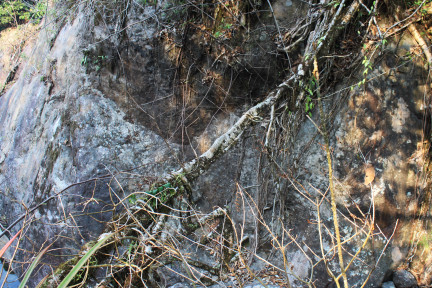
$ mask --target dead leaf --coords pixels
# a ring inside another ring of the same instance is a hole
[[[374,167],[370,164],[369,164],[365,167],[365,171],[364,184],[367,185],[368,185],[373,182],[373,181],[375,177],[375,171]]]

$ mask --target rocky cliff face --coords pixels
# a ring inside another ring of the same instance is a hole
[[[209,149],[216,138],[228,131],[248,108],[260,102],[292,72],[301,75],[306,38],[286,54],[283,50],[290,33],[305,24],[301,21],[310,16],[312,10],[300,1],[278,1],[269,5],[260,1],[230,1],[224,6],[215,1],[201,7],[170,1],[98,1],[85,4],[61,3],[54,7],[55,14],[48,14],[32,40],[27,39],[19,65],[4,64],[14,74],[1,70],[1,80],[8,82],[0,103],[0,188],[1,218],[10,223],[36,206],[12,232],[24,227],[25,234],[17,257],[26,263],[43,245],[54,242],[55,253],[46,256],[47,263],[54,266],[66,260],[63,256],[75,254],[84,243],[102,233],[108,223],[111,230],[122,230],[138,213],[136,198],[158,186],[153,185]],[[234,285],[256,281],[301,287],[310,279],[318,287],[333,285],[324,265],[338,271],[332,215],[328,189],[328,169],[318,106],[314,84],[302,82],[300,88],[293,87],[263,118],[252,119],[255,124],[243,132],[233,146],[193,182],[186,193],[172,201],[168,219],[158,214],[154,224],[146,218],[139,223],[163,238],[148,245],[149,237],[125,232],[124,248],[110,250],[111,255],[130,253],[142,241],[146,257],[155,257],[152,268],[140,276],[147,285],[188,287],[193,279],[200,285]],[[352,286],[360,286],[372,270],[368,286],[377,287],[391,278],[392,269],[408,267],[422,284],[430,283],[431,257],[427,251],[430,239],[424,219],[429,217],[430,193],[428,167],[430,127],[429,78],[417,44],[407,31],[393,38],[359,65],[346,59],[369,55],[367,50],[351,49],[350,43],[335,44],[342,57],[335,57],[335,64],[328,78],[323,80],[322,95],[329,133],[339,217],[346,258],[355,257],[347,272]],[[195,255],[193,261],[151,254],[150,247],[169,247],[182,255]],[[124,277],[124,271],[111,272],[101,269],[93,273],[93,284]],[[50,265],[43,265],[33,284],[52,272]],[[130,275],[129,285],[141,285]],[[165,243],[177,243],[175,248]],[[134,212],[124,216],[127,209]],[[46,204],[37,206],[50,197]]]
[[[5,192],[2,196],[2,215],[10,223],[28,207],[32,207],[72,184],[125,170],[139,174],[145,171],[142,177],[159,177],[177,165],[172,155],[179,148],[173,143],[167,146],[163,138],[140,125],[133,123],[117,104],[98,89],[94,78],[86,72],[86,65],[95,65],[85,62],[85,51],[89,44],[87,40],[90,24],[84,10],[75,14],[73,19],[65,19],[48,28],[42,29],[35,44],[27,46],[24,52],[30,59],[21,63],[20,73],[16,75],[15,81],[1,98],[2,113],[1,150],[1,190]],[[32,241],[25,242],[26,248],[35,252],[47,240],[59,236],[58,247],[78,247],[92,235],[101,231],[112,215],[113,203],[118,201],[117,197],[123,197],[130,187],[136,187],[126,172],[121,178],[125,179],[114,185],[116,190],[109,190],[107,185],[114,179],[106,178],[85,183],[72,188],[55,200],[44,205],[26,220]],[[72,216],[79,211],[89,216]],[[32,255],[23,255],[24,259]]]

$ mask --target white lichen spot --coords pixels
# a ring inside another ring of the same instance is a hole
[[[53,177],[53,181],[54,185],[55,186],[57,191],[60,191],[64,189],[68,186],[70,185],[63,180],[58,177],[58,175],[54,175]]]
[[[426,145],[425,146],[423,142],[418,142],[417,144],[417,148],[414,152],[409,159],[409,163],[412,164],[419,165],[417,166],[422,167],[426,158],[426,156],[428,149]]]
[[[408,206],[408,211],[411,212],[415,212],[417,210],[417,206],[415,201],[411,201]]]
[[[290,263],[292,263],[292,270],[288,272],[290,272],[298,277],[303,279],[309,276],[309,271],[311,266],[309,261],[305,255],[300,251],[297,251],[293,253],[289,253],[288,258]],[[294,277],[290,275],[291,281],[294,281]]]
[[[351,238],[353,229],[351,226],[344,226],[342,229],[342,231],[344,235],[344,240],[346,240],[350,238]]]
[[[36,210],[34,214],[34,218],[37,219],[39,219],[41,216],[40,212],[37,210]]]
[[[147,255],[152,254],[153,251],[151,246],[146,245],[145,248],[145,252]]]
[[[385,189],[385,185],[383,177],[382,179],[381,177],[379,182],[372,185],[372,193],[374,197],[379,197],[384,195]]]
[[[370,141],[376,142],[380,142],[382,140],[383,136],[384,135],[383,130],[377,130],[379,131],[375,131],[369,138]]]
[[[58,129],[61,125],[61,119],[59,116],[54,122],[52,125],[51,129],[52,133],[52,137],[51,137],[50,141],[53,141],[54,140],[54,136],[57,132]]]
[[[404,100],[400,97],[398,100],[398,107],[395,112],[391,114],[392,120],[392,130],[397,133],[401,133],[405,124],[406,120],[409,116],[409,112],[408,107]]]
[[[305,74],[304,70],[303,69],[303,65],[301,64],[299,64],[298,69],[298,76],[304,76]]]
[[[392,249],[391,256],[394,263],[398,263],[401,259],[402,261],[403,256],[401,251],[400,251],[399,247],[395,247]]]
[[[54,219],[54,218],[50,210],[47,210],[47,212],[46,216],[50,223],[52,223]]]
[[[164,156],[163,151],[159,151],[155,152],[155,156],[154,157],[156,163],[161,162],[163,161],[165,157]]]

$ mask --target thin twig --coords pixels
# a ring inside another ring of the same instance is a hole
[[[109,178],[111,176],[109,173],[108,175],[104,175],[99,177],[79,182],[72,184],[60,191],[49,197],[34,207],[30,209],[19,217],[11,224],[7,227],[5,231],[0,232],[0,237],[1,237],[6,234],[5,233],[10,231],[10,229],[11,229],[21,221],[28,215],[32,213],[43,205],[50,201],[51,200],[56,198],[61,194],[73,187],[76,186],[95,181],[97,181]]]
[[[341,269],[341,275],[343,279],[345,288],[349,287],[348,283],[348,279],[346,274],[346,270],[344,266],[343,252],[342,251],[341,237],[339,229],[339,224],[337,215],[336,200],[336,195],[333,183],[332,162],[330,151],[330,147],[328,131],[326,127],[326,122],[327,120],[324,113],[323,106],[321,99],[320,92],[319,75],[318,64],[316,56],[314,58],[314,68],[313,72],[316,83],[317,89],[316,89],[320,114],[322,131],[324,132],[323,136],[325,141],[328,169],[328,176],[330,189],[331,199],[331,208],[333,215],[333,220],[337,245],[340,269]],[[336,279],[335,283],[339,287],[338,281]]]

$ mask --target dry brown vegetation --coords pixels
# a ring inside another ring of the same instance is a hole
[[[381,231],[376,224],[375,201],[371,183],[375,177],[375,169],[365,160],[364,184],[370,188],[369,202],[357,205],[351,210],[340,204],[334,182],[330,134],[334,111],[322,103],[349,71],[358,77],[341,90],[357,89],[366,91],[369,73],[373,70],[374,58],[392,37],[407,29],[417,41],[426,65],[432,63],[428,34],[422,35],[419,29],[429,31],[431,2],[409,3],[402,1],[370,1],[348,0],[305,3],[307,12],[289,29],[278,27],[278,16],[270,1],[212,1],[206,6],[203,1],[176,1],[162,12],[171,15],[170,23],[161,23],[160,37],[165,46],[168,60],[176,63],[176,75],[173,82],[174,106],[179,107],[184,115],[172,130],[161,132],[167,138],[187,145],[191,143],[188,135],[194,133],[192,115],[201,115],[204,122],[209,121],[222,109],[229,109],[236,101],[228,97],[232,82],[211,65],[205,70],[198,70],[200,83],[190,80],[189,40],[213,49],[214,63],[221,61],[233,69],[243,70],[241,40],[235,38],[238,29],[247,31],[260,14],[271,15],[276,28],[272,40],[279,57],[277,61],[283,71],[279,76],[266,83],[267,92],[259,99],[253,99],[245,112],[228,130],[212,141],[202,138],[194,160],[183,162],[180,169],[163,178],[146,175],[136,175],[134,170],[116,172],[73,185],[26,209],[27,213],[3,230],[8,231],[18,225],[23,228],[20,239],[27,238],[26,231],[35,219],[34,214],[44,203],[57,201],[61,206],[63,196],[69,189],[80,185],[105,181],[112,203],[105,204],[112,215],[103,238],[87,243],[75,257],[55,268],[42,281],[40,287],[57,287],[69,276],[72,287],[159,287],[164,280],[158,270],[177,275],[194,287],[231,284],[242,288],[245,283],[256,281],[264,285],[323,287],[316,279],[315,269],[322,265],[337,287],[350,287],[349,272],[375,239],[382,241],[376,263],[363,263],[368,270],[358,287],[365,287],[393,236],[399,223],[392,223],[390,233]],[[241,137],[258,123],[267,125],[259,148],[278,178],[287,180],[303,200],[315,207],[317,218],[304,220],[315,227],[320,249],[315,251],[289,230],[284,222],[285,197],[279,195],[271,216],[266,213],[261,200],[250,194],[238,183],[235,200],[237,213],[243,217],[233,219],[229,209],[218,207],[209,213],[201,213],[190,199],[193,183],[238,142]],[[325,139],[322,144],[327,163],[322,168],[328,179],[328,189],[322,191],[314,187],[312,195],[294,176],[294,168],[287,168],[288,149],[300,123],[305,120],[313,122],[316,128],[316,136]],[[427,224],[431,200],[430,189],[426,189],[415,222],[410,257],[423,257],[425,267],[430,267],[431,257],[425,250],[430,242]],[[154,1],[126,1],[84,1],[72,5],[91,13],[97,11],[119,25],[120,34],[126,29],[122,23],[130,5],[159,5]],[[22,262],[9,259],[24,272],[38,253],[56,255],[61,248],[51,244],[57,239],[48,239],[47,243],[34,243],[34,249]],[[208,115],[194,103],[195,95],[202,91],[201,83],[212,84],[212,96],[220,108]],[[293,246],[308,261],[311,268],[308,275],[298,275],[300,271],[289,262],[286,251]],[[120,184],[127,177],[137,180],[143,188],[130,193]],[[420,156],[425,166],[421,176],[430,184],[429,156],[427,152]],[[63,221],[77,232],[71,238],[81,234],[80,228],[74,226],[76,216],[65,212]],[[262,257],[258,251],[261,244],[269,246],[275,256],[271,258]],[[213,266],[197,260],[195,254],[198,250],[213,259]],[[89,256],[82,268],[67,276],[84,255]],[[256,238],[265,234],[265,239],[252,239],[245,229],[251,225],[255,227]],[[324,207],[331,207],[331,221],[321,218]],[[354,230],[351,234],[340,231],[343,223],[349,223]],[[84,208],[99,200],[91,197],[82,201]],[[259,271],[253,269],[252,262],[261,262],[266,268]],[[319,124],[311,116],[318,106]],[[96,67],[88,67],[88,73],[98,72]],[[42,260],[39,269],[49,270]],[[21,249],[18,241],[15,246],[17,252]],[[153,130],[161,131],[156,122]],[[43,225],[59,225],[63,223],[46,223]],[[41,251],[50,244],[50,249]],[[352,56],[344,57],[349,51]],[[276,263],[273,259],[283,259]]]

